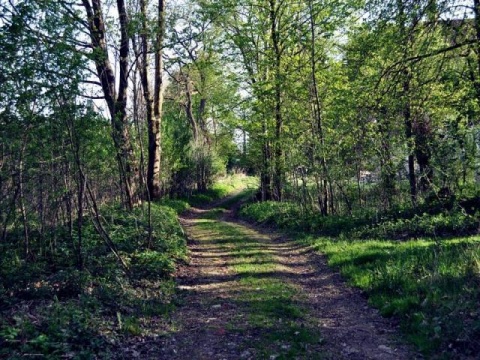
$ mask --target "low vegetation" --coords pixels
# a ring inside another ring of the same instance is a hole
[[[53,359],[73,355],[77,358],[88,358],[93,355],[107,357],[115,343],[125,336],[143,334],[152,318],[164,315],[171,307],[174,283],[170,278],[176,263],[186,257],[186,241],[174,210],[170,207],[151,204],[152,231],[150,236],[146,209],[138,208],[131,214],[114,207],[103,209],[103,225],[112,242],[110,246],[97,234],[92,221],[87,220],[83,228],[83,267],[79,268],[72,253],[72,244],[66,228],[52,229],[46,254],[40,259],[29,262],[20,260],[16,252],[3,249],[0,265],[0,357],[19,358],[27,354],[47,355]]]
[[[232,178],[213,184],[218,177],[237,171],[259,176],[257,199],[267,202],[246,208],[243,215],[265,224],[319,235],[308,240],[335,260],[337,254],[377,252],[348,271],[338,264],[355,285],[361,286],[383,312],[401,317],[407,331],[425,351],[469,354],[478,349],[478,310],[469,310],[478,288],[478,240],[480,205],[480,1],[436,0],[344,0],[340,1],[246,0],[118,1],[94,0],[0,0],[0,316],[0,355],[83,353],[81,349],[70,349],[77,335],[89,343],[85,348],[109,351],[103,344],[126,332],[141,333],[145,329],[138,316],[131,315],[132,304],[162,298],[161,304],[168,304],[172,286],[168,284],[176,263],[185,257],[185,242],[175,215],[189,208],[212,202],[238,188]],[[392,286],[391,294],[376,281],[397,266],[402,284]],[[161,296],[147,294],[146,289],[157,288]],[[464,310],[444,310],[451,303]],[[448,262],[449,272],[442,273],[443,261]],[[394,295],[412,299],[397,303]]]
[[[351,217],[331,216],[327,217],[313,216],[298,205],[291,203],[264,202],[251,204],[241,210],[242,215],[263,224],[296,231],[300,241],[326,254],[330,265],[339,268],[349,283],[360,288],[368,295],[370,303],[379,309],[384,316],[396,316],[400,321],[406,337],[427,355],[436,358],[450,358],[472,356],[480,352],[480,314],[478,310],[478,300],[480,296],[480,236],[462,236],[453,234],[471,234],[478,231],[478,217],[456,210],[419,214],[409,211],[394,211],[378,216]]]
[[[217,180],[208,190],[201,192],[194,192],[191,196],[182,198],[184,202],[189,202],[187,203],[193,206],[201,206],[223,198],[230,194],[237,194],[242,197],[246,195],[241,190],[251,189],[252,194],[258,183],[257,177],[247,176],[240,174],[232,176],[226,176]],[[233,196],[232,201],[236,201],[239,199]]]

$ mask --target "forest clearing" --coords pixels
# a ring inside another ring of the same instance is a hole
[[[96,359],[480,359],[480,0],[79,0],[0,0],[0,359]]]

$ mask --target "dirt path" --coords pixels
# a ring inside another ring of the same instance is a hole
[[[181,220],[188,235],[191,260],[189,265],[179,270],[178,276],[181,292],[182,304],[173,315],[168,334],[160,338],[157,348],[165,359],[374,359],[388,360],[420,358],[399,342],[397,330],[392,322],[383,318],[374,310],[368,307],[366,301],[358,291],[345,286],[338,273],[328,268],[324,258],[285,238],[256,228],[238,220],[228,211],[214,210],[209,211],[195,209]]]

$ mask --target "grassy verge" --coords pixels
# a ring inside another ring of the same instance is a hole
[[[230,331],[245,332],[245,325],[259,334],[254,341],[260,358],[292,359],[304,355],[307,348],[310,344],[319,344],[320,336],[314,326],[310,326],[306,313],[298,301],[299,295],[296,286],[275,277],[275,273],[278,269],[267,243],[262,239],[262,235],[240,225],[218,221],[218,211],[214,209],[211,216],[208,214],[197,223],[196,238],[200,238],[203,242],[210,241],[220,249],[228,253],[232,260],[231,267],[238,276],[238,290],[234,300],[241,306],[245,308],[248,315],[248,324],[231,322]],[[205,238],[202,234],[208,234]]]
[[[328,219],[317,218],[309,222],[308,216],[302,218],[300,209],[292,204],[281,204],[265,203],[249,205],[241,211],[243,215],[254,220],[296,230],[300,233],[300,241],[312,246],[328,256],[329,264],[339,269],[352,285],[359,287],[368,294],[370,303],[379,309],[384,316],[396,316],[400,321],[406,337],[427,355],[433,358],[464,358],[468,356],[474,356],[480,352],[480,312],[478,306],[480,298],[480,237],[416,238],[405,236],[406,240],[383,239],[379,236],[374,238],[367,238],[368,234],[379,235],[386,234],[374,231],[375,226],[366,226],[364,220],[329,217]],[[438,216],[428,217],[422,215],[424,228],[430,227],[436,230],[449,224],[456,226],[457,222],[442,214],[442,221],[438,222]],[[409,224],[402,219],[398,221],[390,219],[389,223],[392,227],[410,235],[409,230],[418,235],[418,227],[411,229]],[[323,229],[329,236],[313,234],[322,233]],[[334,232],[335,224],[338,228]],[[308,231],[313,229],[317,232]]]

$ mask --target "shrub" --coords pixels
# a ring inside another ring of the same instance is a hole
[[[147,250],[145,251],[133,254],[131,261],[131,265],[130,269],[134,278],[139,279],[158,280],[170,276],[175,269],[175,262],[173,258],[167,254],[156,251]]]

